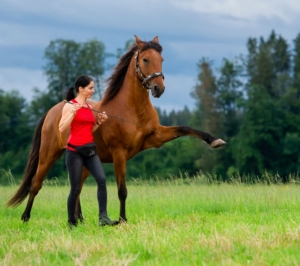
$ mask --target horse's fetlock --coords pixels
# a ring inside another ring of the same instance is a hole
[[[127,197],[127,189],[126,188],[124,189],[125,188],[120,188],[118,191],[119,200],[120,199],[125,200]]]

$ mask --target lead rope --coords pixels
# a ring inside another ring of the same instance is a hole
[[[82,108],[90,110],[95,112],[98,113],[104,114],[108,116],[119,120],[125,122],[132,124],[133,124],[142,128],[149,129],[153,131],[154,133],[155,131],[162,135],[162,133],[157,130],[151,129],[153,128],[146,127],[142,125],[135,123],[131,121],[126,120],[122,118],[109,114],[105,113],[102,112],[91,108],[85,107],[80,107]],[[72,102],[65,100],[63,100],[63,102],[71,104],[73,104]]]

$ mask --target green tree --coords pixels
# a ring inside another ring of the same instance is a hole
[[[262,174],[265,170],[275,173],[279,173],[286,177],[287,173],[288,158],[294,157],[294,152],[289,148],[297,136],[293,133],[295,129],[290,106],[295,91],[292,87],[293,81],[290,74],[291,66],[291,56],[288,43],[281,36],[277,36],[273,30],[268,39],[260,38],[259,42],[255,39],[248,39],[248,53],[246,65],[246,77],[248,78],[247,87],[247,93],[242,124],[238,136],[234,139],[236,159],[239,170],[244,173],[250,173],[256,175]]]
[[[77,76],[81,74],[82,68],[78,65],[78,61],[80,46],[80,44],[71,40],[67,40],[60,39],[49,42],[51,43],[46,47],[45,51],[44,56],[46,63],[44,67],[44,71],[47,77],[48,83],[49,99],[56,103],[62,100],[64,96],[65,91],[69,86],[73,84]]]
[[[294,45],[293,62],[293,73],[294,89],[295,87],[298,92],[296,97],[300,98],[300,34],[298,34],[294,41]]]
[[[211,68],[211,62],[205,59],[201,59],[198,65],[199,70],[198,81],[199,81],[195,87],[194,91],[191,93],[192,97],[196,99],[197,103],[197,108],[199,111],[200,116],[201,114],[201,119],[197,121],[201,127],[203,129],[214,135],[220,134],[220,108],[219,104],[217,100],[217,90],[216,79]]]
[[[284,167],[284,162],[281,148],[283,145],[286,128],[286,114],[278,103],[272,99],[265,87],[253,87],[248,96],[249,98],[245,105],[245,112],[239,134],[234,139],[235,150],[234,151],[238,169],[242,173],[257,175],[263,174],[266,170],[274,173],[278,173],[282,174],[282,167]]]
[[[32,129],[29,124],[29,117],[26,115],[25,110],[27,106],[26,101],[19,93],[18,91],[5,92],[2,90],[0,90],[0,103],[1,107],[0,120],[0,150],[2,154],[10,150],[18,150],[21,148],[23,148],[31,137]]]
[[[242,67],[238,60],[230,61],[227,59],[223,59],[220,71],[220,76],[217,81],[218,93],[218,100],[222,116],[223,126],[223,134],[221,137],[228,139],[236,135],[238,131],[242,115],[242,108],[241,104],[243,101],[243,82],[241,81],[243,68]]]
[[[44,68],[44,70],[48,80],[48,91],[49,101],[56,103],[62,100],[65,92],[67,88],[73,85],[77,77],[82,74],[86,74],[92,76],[95,80],[95,87],[97,95],[101,98],[102,94],[100,82],[105,70],[104,65],[107,54],[105,54],[105,47],[103,43],[95,39],[82,43],[69,40],[58,39],[53,41],[46,47],[44,56],[46,61]]]
[[[92,76],[95,82],[95,92],[98,99],[102,99],[104,87],[102,88],[103,79],[103,75],[105,71],[105,61],[109,54],[105,53],[105,47],[103,43],[94,39],[81,44],[81,48],[79,53],[78,60],[79,65],[82,69],[78,71],[81,73],[85,73],[88,75]]]
[[[34,128],[30,123],[29,117],[26,111],[27,107],[26,100],[20,95],[18,91],[5,92],[0,89],[0,103],[1,107],[0,120],[0,183],[2,184],[8,181],[6,177],[5,172],[11,171],[13,175],[18,177],[24,170],[25,164],[26,166],[27,153],[32,136]]]
[[[275,32],[272,31],[267,41],[262,36],[259,42],[254,38],[249,38],[247,45],[248,49],[248,55],[246,65],[248,80],[248,90],[253,88],[253,86],[261,86],[265,87],[270,95],[274,98],[279,99],[285,93],[291,81],[290,77],[291,57],[288,44],[281,36],[277,36]]]
[[[187,106],[185,106],[183,110],[177,110],[179,111],[173,110],[168,114],[165,109],[163,112],[159,107],[155,107],[156,110],[158,114],[159,118],[161,124],[167,126],[186,125],[188,125],[190,122],[192,116],[192,112],[189,110]]]
[[[53,106],[56,104],[56,103],[51,96],[51,93],[47,91],[43,91],[37,88],[32,89],[34,92],[32,100],[29,105],[27,109],[28,109],[28,114],[30,118],[30,121],[32,125],[36,126],[41,117]]]
[[[187,106],[184,106],[183,110],[181,111],[180,109],[177,113],[177,124],[175,125],[189,125],[190,123],[190,122],[192,115],[191,111],[189,110]]]
[[[298,34],[294,41],[293,58],[292,66],[293,64],[292,80],[291,84],[288,88],[286,92],[281,99],[280,102],[287,115],[286,123],[288,128],[284,137],[283,144],[283,151],[284,167],[283,167],[285,175],[287,175],[290,173],[299,173],[300,169],[300,152],[299,154],[300,146],[299,147],[300,139],[300,79],[300,34]]]
[[[237,57],[234,61],[230,61],[224,58],[220,70],[220,75],[217,81],[218,95],[217,99],[219,103],[221,116],[220,122],[222,125],[222,132],[219,132],[218,136],[225,140],[227,144],[225,148],[218,152],[218,163],[215,168],[216,174],[220,175],[223,179],[227,179],[232,174],[236,173],[237,169],[235,165],[233,146],[234,137],[238,134],[243,114],[242,102],[244,101],[243,94],[244,83],[241,81],[243,69],[240,61]]]
[[[211,68],[211,62],[205,59],[201,59],[198,65],[199,71],[198,78],[198,82],[193,91],[191,95],[196,99],[196,104],[197,108],[191,120],[191,125],[203,131],[205,131],[213,135],[218,136],[222,133],[223,130],[221,120],[220,106],[217,98],[218,94],[216,79]],[[199,143],[198,141],[194,140],[196,148],[198,152],[198,158],[196,159],[196,163],[198,170],[207,171],[212,171],[215,167],[217,165],[218,159],[217,153],[211,150],[209,147]]]

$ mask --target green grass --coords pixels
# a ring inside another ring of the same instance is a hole
[[[15,209],[5,208],[4,204],[17,187],[0,187],[0,265],[300,265],[300,199],[299,186],[294,184],[284,185],[266,185],[220,184],[204,185],[193,181],[185,182],[174,180],[166,182],[134,182],[128,185],[127,213],[128,223],[113,227],[99,227],[95,186],[84,186],[81,199],[85,223],[70,231],[67,226],[66,200],[69,188],[65,186],[44,186],[36,198],[29,223],[24,224],[20,219],[25,207],[25,203]],[[119,212],[119,203],[115,184],[108,184],[109,217],[117,220]]]

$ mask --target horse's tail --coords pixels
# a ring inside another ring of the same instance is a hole
[[[39,151],[41,143],[41,133],[45,118],[48,112],[40,119],[40,120],[35,130],[32,146],[30,151],[28,160],[24,176],[21,185],[17,191],[12,197],[6,204],[7,207],[12,206],[12,207],[16,207],[22,203],[29,193],[33,177],[35,176],[37,170],[39,159]]]

